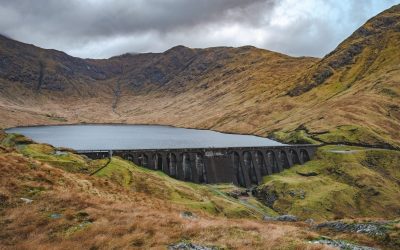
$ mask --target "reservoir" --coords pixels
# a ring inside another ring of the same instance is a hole
[[[265,138],[256,136],[222,133],[209,130],[205,130],[178,128],[169,126],[149,125],[126,125],[94,124],[92,125],[72,125],[50,126],[20,127],[7,129],[6,133],[17,133],[22,134],[32,139],[37,142],[50,144],[57,147],[66,147],[78,150],[95,150],[140,149],[168,149],[191,148],[215,148],[238,147],[284,146],[284,144]]]

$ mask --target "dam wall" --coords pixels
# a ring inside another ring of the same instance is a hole
[[[247,187],[260,184],[264,176],[280,172],[297,164],[303,164],[313,158],[318,146],[314,145],[285,145],[281,146],[247,147],[211,148],[190,148],[168,149],[111,150],[82,150],[77,152],[93,159],[99,159],[114,156],[118,156],[145,168],[162,171],[172,177],[180,180],[198,183],[232,183],[238,186]]]

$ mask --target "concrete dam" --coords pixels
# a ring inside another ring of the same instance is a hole
[[[303,164],[308,161],[314,156],[317,146],[315,145],[284,145],[280,146],[244,147],[208,148],[189,148],[169,149],[107,150],[77,150],[79,154],[85,155],[93,159],[97,159],[106,158],[112,156],[118,156],[135,164],[150,169],[159,170],[176,179],[198,183],[232,183],[237,186],[248,187],[260,184],[263,176],[269,175],[280,172],[296,164]]]

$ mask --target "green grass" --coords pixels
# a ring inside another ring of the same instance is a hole
[[[39,144],[35,143],[30,139],[22,135],[16,134],[6,134],[1,141],[1,145],[8,147],[12,147],[16,149],[24,155],[31,157],[42,162],[48,163],[56,167],[58,167],[70,172],[89,173],[100,166],[97,161],[89,161],[87,158],[73,153],[68,150],[61,149],[59,150],[51,145],[45,144]]]
[[[67,171],[72,172],[89,173],[100,166],[96,164],[91,164],[85,157],[69,152],[59,152],[53,147],[49,145],[45,144],[28,144],[26,145],[18,145],[19,151],[26,156],[28,156],[40,161],[50,164],[56,167],[61,168]]]
[[[272,133],[269,137],[282,142],[292,144],[319,144],[323,143],[332,144],[340,144],[359,145],[379,147],[388,148],[398,148],[399,146],[393,141],[389,138],[385,136],[383,132],[378,131],[374,131],[368,128],[352,125],[343,125],[330,130],[323,133],[313,134],[309,133],[304,129],[289,131],[279,131]]]
[[[296,131],[283,132],[281,131],[275,132],[270,136],[273,138],[277,140],[285,143],[296,144],[319,144],[320,142],[312,138],[312,136],[308,134],[305,130],[294,130]]]
[[[340,126],[326,133],[313,136],[317,139],[326,143],[345,143],[363,145],[368,145],[385,147],[389,146],[394,147],[394,144],[388,144],[390,138],[382,139],[382,133],[375,132],[370,129],[363,127],[351,125],[346,125],[344,126]]]
[[[34,143],[33,142],[31,139],[19,134],[2,134],[1,137],[0,145],[4,146],[5,147],[13,147],[17,145]]]
[[[107,167],[103,168],[95,174],[96,176],[109,178],[125,187],[128,187],[132,182],[132,180],[131,165],[124,161],[118,160],[120,159],[113,158],[107,166]]]
[[[128,189],[144,193],[157,198],[167,200],[187,208],[206,212],[212,214],[222,215],[233,218],[260,218],[265,214],[275,214],[272,210],[266,207],[261,203],[253,198],[246,201],[242,201],[228,196],[224,193],[238,188],[231,184],[211,185],[201,185],[177,180],[172,178],[160,171],[155,171],[139,167],[130,162],[114,156],[109,163],[107,159],[96,160],[92,160],[69,151],[59,151],[51,145],[34,143],[25,137],[15,134],[11,134],[2,140],[2,144],[14,147],[21,153],[26,156],[62,169],[70,172],[90,174],[95,172],[94,176],[102,178],[107,178],[115,182]]]
[[[337,146],[327,146],[319,149],[315,160],[310,161],[303,165],[295,166],[281,173],[264,178],[264,183],[260,188],[265,193],[274,194],[278,197],[273,205],[273,209],[281,213],[288,213],[297,215],[303,218],[324,219],[335,219],[357,217],[375,217],[394,218],[399,215],[400,199],[400,169],[400,151],[369,149],[359,147]],[[297,174],[301,172],[314,172],[318,175],[308,177]]]
[[[166,199],[172,202],[192,209],[204,211],[211,214],[219,214],[224,216],[237,218],[246,217],[260,218],[264,214],[273,213],[271,209],[267,208],[254,198],[249,204],[227,196],[223,193],[237,188],[231,184],[211,185],[201,185],[193,183],[185,182],[174,179],[159,171],[155,171],[139,167],[118,157],[113,157],[111,161],[107,166],[96,173],[95,176],[107,178],[119,183],[123,186],[161,199]]]
[[[332,145],[319,148],[314,160],[310,161],[303,165],[297,165],[280,173],[265,177],[259,188],[263,194],[274,194],[276,198],[270,208],[253,197],[235,199],[225,194],[239,188],[231,184],[203,185],[176,180],[159,171],[155,171],[139,167],[118,157],[113,157],[107,166],[96,172],[95,176],[109,179],[128,189],[147,194],[150,196],[169,201],[187,208],[212,214],[223,215],[232,218],[260,218],[264,215],[293,214],[305,219],[310,218],[319,220],[364,217],[379,217],[392,218],[399,216],[400,198],[400,152],[392,150],[374,149],[352,146],[343,146]],[[49,145],[30,143],[26,138],[16,135],[7,135],[2,144],[12,145],[24,155],[71,172],[92,173],[107,163],[108,159],[92,160],[69,151],[57,152],[57,149]],[[26,188],[33,195],[39,194],[40,190]],[[312,172],[315,176],[307,176],[303,174]]]

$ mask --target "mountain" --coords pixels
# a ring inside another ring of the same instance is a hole
[[[400,90],[399,86],[400,72],[400,5],[397,5],[372,18],[338,46],[334,51],[330,53],[321,60],[306,74],[299,79],[299,83],[295,87],[288,91],[289,96],[295,97],[312,98],[319,101],[318,108],[313,109],[321,115],[322,121],[310,121],[309,126],[316,132],[321,132],[320,126],[326,126],[327,121],[334,125],[356,125],[359,133],[367,133],[369,137],[376,137],[376,140],[389,141],[398,145],[399,139],[400,109],[399,104]],[[324,139],[331,137],[335,141],[334,135],[326,135]],[[332,129],[342,133],[341,129],[332,127]]]
[[[251,107],[257,102],[263,102],[263,96],[273,98],[284,92],[301,73],[317,61],[313,58],[296,58],[248,46],[239,48],[222,47],[203,49],[192,49],[181,46],[175,47],[163,53],[127,54],[104,60],[86,60],[70,57],[59,51],[45,50],[3,38],[1,48],[1,56],[5,58],[13,58],[14,67],[3,67],[1,76],[2,86],[3,116],[10,118],[1,120],[3,126],[21,125],[27,122],[33,124],[67,122],[118,122],[141,123],[160,123],[180,126],[213,127],[220,123],[221,115],[229,115],[235,109],[244,104]],[[248,125],[246,119],[242,122],[244,129]],[[24,57],[17,55],[22,54],[30,54]],[[19,75],[15,69],[24,73]],[[15,49],[15,45],[24,47]],[[16,117],[15,112],[19,113]]]
[[[400,54],[400,5],[396,5],[371,19],[322,59],[306,57],[293,57],[249,46],[237,48],[223,47],[196,49],[178,46],[161,53],[127,54],[102,60],[74,58],[60,51],[43,49],[15,41],[5,37],[0,37],[0,126],[5,127],[23,125],[69,123],[129,123],[162,124],[186,127],[204,128],[237,133],[249,133],[266,136],[293,143],[313,142],[342,143],[390,148],[400,148],[400,108],[399,104]]]

